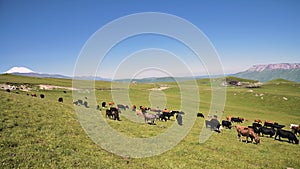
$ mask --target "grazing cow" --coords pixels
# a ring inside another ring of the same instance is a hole
[[[231,122],[226,120],[222,120],[222,127],[228,127],[226,128],[231,129],[232,127],[232,123]]]
[[[129,109],[129,106],[124,104],[117,104],[117,106],[119,109],[123,109],[124,110]]]
[[[255,123],[252,123],[252,126],[248,126],[248,127],[253,129],[256,134],[259,134],[259,129],[263,126],[261,124],[257,123],[253,122]]]
[[[244,121],[242,119],[238,117],[239,118],[233,117],[231,118],[231,122],[242,123]]]
[[[272,127],[274,123],[275,122],[273,122],[269,120],[265,120],[264,125],[266,127]]]
[[[205,122],[206,128],[210,127],[212,131],[213,130],[217,132],[220,133],[220,130],[219,129],[221,125],[217,119],[215,118],[214,118],[210,120],[205,120]]]
[[[300,127],[298,126],[292,126],[292,128],[291,128],[295,135],[298,133],[300,136]]]
[[[106,102],[102,102],[101,106],[102,104],[102,108],[105,108],[106,106]]]
[[[145,122],[151,121],[150,122],[150,124],[155,124],[155,120],[159,118],[158,116],[150,113],[144,112],[142,110],[143,117],[144,115]]]
[[[109,106],[112,106],[116,103],[113,102],[108,102]]]
[[[44,94],[40,94],[40,98],[44,99],[43,98],[46,96]]]
[[[170,117],[174,116],[175,112],[174,110],[174,112],[172,111],[167,112],[163,111],[162,113],[165,118],[166,116],[169,121],[170,119]]]
[[[240,118],[242,121],[248,121],[248,119],[246,118],[242,118],[244,117]]]
[[[203,113],[199,112],[197,113],[197,117],[205,118],[204,117]]]
[[[84,104],[85,108],[89,108],[88,103],[87,101],[84,101],[83,106]]]
[[[300,126],[296,124],[290,124],[290,128],[291,130],[293,126],[298,127]]]
[[[7,92],[10,92],[10,89],[6,89]]]
[[[132,111],[136,111],[136,107],[137,109],[136,105],[133,105],[132,107]]]
[[[160,114],[157,114],[160,120],[163,121],[164,120],[166,122],[168,120],[164,114],[162,113],[158,113]]]
[[[106,117],[112,118],[113,116],[113,114],[111,110],[107,109],[106,110]]]
[[[259,129],[259,135],[260,133],[263,137],[265,135],[263,134],[270,135],[271,138],[274,134],[275,136],[275,129],[273,128],[262,127],[260,128]]]
[[[121,112],[118,108],[112,107],[110,109],[111,113],[112,111],[112,116],[114,120],[116,120],[120,121],[119,115]]]
[[[59,99],[58,97],[58,102],[64,103],[63,102],[63,98],[61,96]]]
[[[65,91],[63,91],[63,93],[68,93]]]
[[[83,105],[83,101],[84,100],[78,99],[78,104]]]
[[[285,130],[279,129],[276,131],[275,139],[275,141],[278,135],[279,137],[279,141],[281,141],[281,137],[283,138],[287,138],[289,143],[292,142],[292,143],[295,142],[295,144],[299,144],[299,140],[297,139],[295,134],[293,132]]]
[[[250,137],[252,142],[253,140],[253,138],[258,145],[260,143],[260,139],[253,130],[253,129],[248,127],[237,125],[236,128],[238,133],[238,137],[241,142],[241,136],[245,136],[246,138],[246,143],[248,143],[248,137]]]
[[[232,116],[226,116],[227,121],[231,121]]]
[[[176,118],[178,125],[181,125],[179,126],[183,125],[182,122],[183,122],[181,114],[177,114],[176,117]]]
[[[36,97],[38,96],[34,93],[32,93],[31,95],[32,97]]]
[[[74,101],[73,104],[78,105],[78,101]]]
[[[254,122],[257,123],[261,123],[263,122],[259,119],[255,119]]]

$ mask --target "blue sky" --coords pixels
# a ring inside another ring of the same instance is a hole
[[[160,12],[175,15],[187,20],[199,28],[209,39],[218,53],[224,69],[225,73],[233,73],[244,70],[255,64],[300,62],[300,1],[294,0],[271,0],[256,0],[246,1],[232,0],[224,1],[220,0],[206,1],[147,1],[131,0],[127,1],[115,0],[106,1],[48,0],[25,1],[19,0],[0,0],[0,72],[3,72],[14,66],[25,66],[37,72],[48,73],[57,73],[67,75],[73,75],[74,67],[78,56],[86,41],[99,29],[110,22],[120,17],[141,12]],[[114,71],[119,62],[135,50],[146,48],[161,48],[167,50],[178,50],[178,43],[165,37],[149,36],[137,37],[124,41],[123,48],[121,44],[110,53],[116,53],[108,55],[99,67],[98,74],[107,77],[112,76],[109,72]],[[189,67],[197,74],[202,74],[203,66],[193,61],[184,51],[179,57],[183,60],[191,60]],[[113,66],[106,66],[113,63]],[[182,47],[182,51],[186,50]]]

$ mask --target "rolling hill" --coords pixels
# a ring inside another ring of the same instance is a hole
[[[286,139],[282,138],[283,142],[267,136],[261,137],[261,144],[238,142],[236,129],[224,129],[219,133],[214,132],[207,142],[199,144],[199,136],[206,120],[202,118],[197,118],[190,131],[178,144],[168,151],[152,157],[142,158],[121,157],[103,149],[93,142],[82,127],[77,115],[75,108],[81,109],[86,117],[93,112],[102,117],[112,130],[117,131],[131,138],[147,138],[156,136],[161,134],[177,123],[173,116],[168,122],[157,121],[155,126],[143,122],[138,124],[125,116],[127,114],[136,114],[130,110],[123,111],[120,116],[121,121],[111,120],[105,117],[105,109],[96,110],[96,105],[89,104],[89,108],[72,105],[73,99],[71,90],[64,93],[62,89],[45,90],[35,87],[40,84],[48,84],[68,87],[72,87],[72,79],[61,79],[29,77],[6,74],[0,76],[0,84],[11,84],[16,85],[29,84],[33,87],[30,93],[45,94],[45,99],[28,96],[26,92],[13,90],[9,92],[0,89],[0,168],[137,168],[272,168],[300,168],[300,163],[297,155],[300,149],[299,145],[288,143]],[[225,108],[223,116],[218,118],[221,120],[230,115],[237,117],[244,117],[249,120],[241,124],[245,126],[251,125],[254,119],[269,120],[275,121],[287,126],[283,129],[289,130],[289,123],[300,124],[300,118],[300,91],[300,83],[277,79],[264,84],[259,88],[250,90],[242,87],[228,87]],[[179,110],[181,106],[181,99],[180,90],[177,84],[173,82],[163,82],[170,88],[160,91],[154,91],[148,90],[160,85],[155,83],[131,84],[129,92],[131,103],[125,103],[131,106],[132,104],[149,106],[153,104],[160,104],[160,102],[151,103],[150,98],[161,96],[166,97],[166,107],[175,110]],[[209,112],[211,100],[211,90],[208,79],[197,79],[199,89],[200,105],[199,110],[207,119],[208,114],[212,115],[216,112]],[[111,101],[113,97],[110,88],[112,82],[95,81],[95,93],[98,103],[105,101]],[[64,98],[63,104],[56,101],[60,97]],[[85,101],[92,102],[89,97],[82,97]],[[156,145],[152,148],[144,151],[155,151]],[[230,77],[229,80],[245,80]],[[183,125],[190,123],[184,118]],[[184,112],[195,114],[196,119],[196,112]],[[131,145],[133,152],[135,146]],[[176,135],[175,131],[172,136]]]

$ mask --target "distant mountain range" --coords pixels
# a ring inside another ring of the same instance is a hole
[[[264,82],[280,78],[292,81],[299,82],[300,82],[300,63],[280,63],[278,64],[274,64],[256,65],[252,66],[252,67],[245,71],[234,74],[231,76],[247,79],[257,80],[261,82]]]
[[[291,81],[300,82],[300,63],[281,63],[277,64],[273,64],[255,65],[245,71],[229,75],[232,76],[237,77],[245,79],[258,80],[256,81],[264,82],[280,78],[285,79]],[[205,76],[185,77],[155,77],[136,79],[120,79],[114,80],[106,78],[91,76],[82,76],[76,77],[76,79],[85,80],[97,80],[104,81],[127,82],[145,83],[166,82],[173,82],[185,80],[199,79],[204,78],[209,78],[209,76]],[[25,67],[14,67],[9,70],[3,73],[8,73],[17,75],[37,77],[45,78],[64,78],[71,79],[74,77],[64,76],[66,75],[53,74],[37,73]]]

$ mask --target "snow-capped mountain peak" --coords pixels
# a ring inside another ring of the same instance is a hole
[[[33,73],[35,72],[29,69],[30,68],[22,67],[12,67],[12,68],[5,72],[3,73]]]

